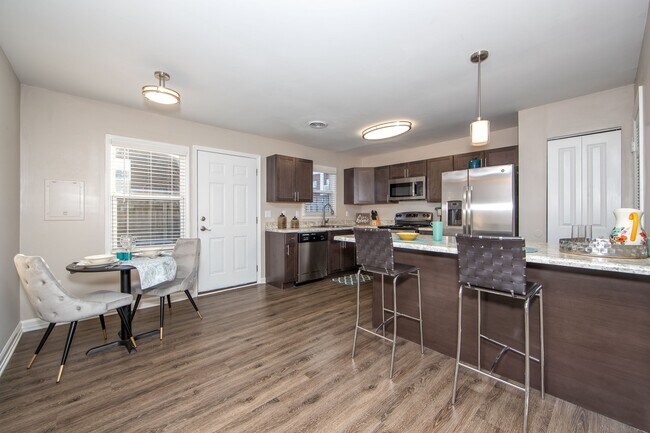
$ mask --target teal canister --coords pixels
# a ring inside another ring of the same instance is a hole
[[[471,158],[468,164],[468,168],[472,169],[473,168],[480,168],[481,166],[481,161],[479,158],[475,157],[474,157],[472,158]]]
[[[442,241],[443,231],[443,222],[441,221],[433,221],[431,224],[433,233],[432,233],[434,242],[435,241]]]

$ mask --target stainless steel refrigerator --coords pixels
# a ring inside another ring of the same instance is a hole
[[[518,232],[517,223],[517,188],[516,169],[514,165],[501,165],[448,172],[442,173],[442,200],[443,234],[449,236],[460,234],[502,236],[516,236]]]

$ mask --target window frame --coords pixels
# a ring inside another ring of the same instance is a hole
[[[190,231],[190,203],[191,199],[190,192],[190,148],[186,146],[120,136],[107,134],[105,146],[105,171],[104,175],[105,189],[104,187],[105,195],[103,202],[105,207],[104,218],[105,227],[104,250],[107,254],[113,253],[112,244],[112,229],[113,222],[112,218],[111,163],[112,153],[111,151],[113,146],[125,147],[130,149],[173,154],[185,157],[185,165],[184,188],[182,188],[181,197],[185,198],[182,208],[182,212],[184,212],[182,237],[189,237]],[[174,246],[167,246],[160,249],[172,249]],[[147,250],[147,247],[141,249]]]
[[[331,167],[320,165],[313,165],[312,176],[314,172],[325,173],[336,176],[336,185],[335,190],[332,195],[333,195],[334,214],[326,215],[326,218],[336,218],[338,212],[337,208],[338,190],[339,179],[337,167]],[[306,207],[308,203],[304,203],[301,207],[301,217],[306,218],[322,218],[322,211],[316,212],[307,212]],[[316,193],[317,189],[312,192]]]

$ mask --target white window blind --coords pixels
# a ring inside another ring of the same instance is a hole
[[[151,146],[134,146],[114,140],[110,147],[110,250],[120,249],[119,240],[124,235],[134,236],[137,248],[172,247],[178,238],[187,236],[187,209],[188,205],[187,188],[187,149],[179,146],[165,146],[161,151],[151,150]]]
[[[336,213],[336,169],[327,167],[315,166],[314,168],[312,181],[313,183],[313,202],[305,204],[303,214],[305,216],[322,216],[323,206],[329,203]],[[328,211],[326,217],[332,216]]]

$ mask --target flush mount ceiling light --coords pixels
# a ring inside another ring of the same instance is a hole
[[[327,127],[328,127],[328,123],[323,121],[315,120],[311,121],[307,124],[312,128],[317,129],[323,129]]]
[[[401,121],[394,121],[378,124],[370,127],[361,132],[364,140],[378,140],[390,138],[406,133],[411,129],[412,123],[409,121],[399,120]]]
[[[472,63],[478,63],[478,86],[477,109],[477,119],[471,123],[470,128],[471,144],[474,146],[479,146],[486,145],[489,141],[489,133],[490,125],[488,120],[483,120],[481,117],[481,63],[487,59],[489,54],[487,50],[480,50],[473,53],[470,58]]]
[[[161,104],[170,105],[180,103],[180,94],[175,90],[165,87],[165,82],[170,79],[170,75],[161,71],[156,71],[154,75],[159,81],[158,85],[147,85],[142,87],[142,93],[144,97],[153,102]]]

